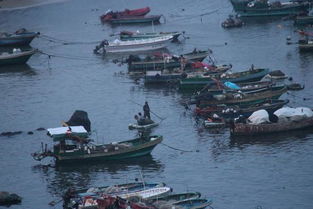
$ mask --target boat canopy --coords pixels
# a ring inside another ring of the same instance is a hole
[[[83,126],[69,126],[67,127],[50,128],[46,130],[49,132],[46,134],[52,137],[54,141],[59,141],[63,140],[69,136],[69,135],[73,136],[86,137],[88,136],[88,132],[86,130]]]

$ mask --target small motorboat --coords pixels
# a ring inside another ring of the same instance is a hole
[[[1,54],[0,55],[0,66],[11,65],[21,64],[25,64],[29,59],[31,56],[37,52],[37,49],[33,49],[26,51],[22,51],[19,49],[15,49],[14,47],[13,52],[14,53],[9,53],[5,52]]]
[[[132,10],[126,9],[123,11],[118,11],[114,12],[111,10],[109,10],[104,14],[100,17],[101,21],[104,22],[109,21],[114,18],[127,17],[143,16],[150,12],[150,8],[148,7],[144,7],[146,8],[141,8]]]
[[[95,49],[94,51],[95,53],[99,53],[102,49],[104,54],[107,53],[119,53],[144,51],[157,50],[155,49],[165,48],[169,42],[173,39],[173,36],[164,36],[160,37],[146,39],[138,40],[123,41],[116,39],[116,40],[112,42],[108,42],[107,40],[102,41]]]
[[[29,45],[32,40],[40,34],[39,32],[30,32],[23,28],[24,29],[20,29],[14,33],[0,33],[0,46],[20,46]]]

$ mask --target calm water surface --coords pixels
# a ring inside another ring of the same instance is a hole
[[[0,137],[0,190],[15,192],[23,197],[23,203],[10,208],[49,208],[48,203],[53,200],[59,200],[62,193],[70,186],[81,188],[96,185],[107,185],[134,181],[142,173],[147,182],[165,182],[177,192],[198,191],[205,197],[214,199],[213,208],[230,209],[252,209],[257,207],[279,209],[290,209],[294,208],[311,209],[313,204],[313,131],[309,130],[264,137],[237,139],[230,138],[228,130],[213,133],[202,128],[194,119],[191,112],[186,112],[180,102],[182,95],[172,88],[145,88],[142,83],[135,83],[123,74],[128,70],[126,65],[119,66],[99,56],[92,54],[94,44],[63,45],[50,42],[43,39],[35,39],[31,45],[47,53],[78,58],[74,59],[53,58],[48,60],[47,56],[37,54],[31,58],[27,65],[0,69],[0,131],[29,131],[41,127],[55,127],[60,125],[62,120],[68,120],[74,110],[79,109],[87,111],[92,122],[93,137],[99,142],[111,142],[135,137],[135,132],[127,131],[127,126],[132,120],[134,113],[141,111],[141,107],[130,101],[135,101],[142,104],[147,100],[155,113],[166,118],[154,132],[163,135],[165,144],[185,150],[199,150],[199,152],[179,152],[162,145],[157,146],[150,156],[125,162],[72,165],[65,167],[47,168],[32,159],[30,153],[38,151],[42,142],[52,144],[44,132],[34,131],[34,135],[23,134],[10,137]],[[281,70],[293,78],[295,82],[305,83],[306,88],[300,92],[292,92],[282,97],[290,99],[290,106],[311,106],[312,100],[302,98],[312,98],[313,54],[300,54],[296,45],[285,45],[285,38],[293,34],[295,29],[291,21],[272,20],[268,21],[250,21],[242,28],[226,30],[219,26],[233,9],[227,0],[174,0],[170,1],[126,0],[111,1],[95,0],[90,1],[76,0],[21,10],[0,12],[0,26],[2,31],[13,31],[22,27],[64,40],[79,42],[99,41],[120,30],[128,30],[153,31],[151,26],[135,26],[111,27],[100,24],[99,16],[109,8],[114,10],[150,6],[152,10],[151,14],[163,14],[166,18],[166,24],[153,26],[158,31],[185,31],[188,38],[180,44],[171,44],[168,48],[170,52],[178,54],[191,51],[195,47],[202,49],[211,48],[219,64],[233,63],[233,72],[247,69],[252,63],[257,67],[265,67]],[[211,13],[202,18],[198,14]],[[61,203],[54,207],[61,208]]]

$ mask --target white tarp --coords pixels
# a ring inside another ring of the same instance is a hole
[[[252,113],[252,114],[248,119],[248,123],[253,124],[259,124],[271,122],[269,120],[269,115],[267,111],[263,109],[256,111]]]
[[[274,112],[274,113],[279,119],[281,121],[287,120],[288,121],[298,121],[303,119],[307,117],[313,117],[313,112],[310,108],[304,107],[293,108],[287,107],[283,107]]]
[[[49,135],[53,136],[56,135],[66,134],[69,130],[69,128],[70,127],[71,131],[71,133],[83,134],[87,134],[88,133],[84,127],[82,126],[70,126],[69,127],[64,127],[52,128],[47,129]]]

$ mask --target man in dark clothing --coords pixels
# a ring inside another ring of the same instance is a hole
[[[144,114],[144,118],[152,119],[150,117],[150,108],[148,104],[148,102],[145,102],[144,106],[143,107]]]

